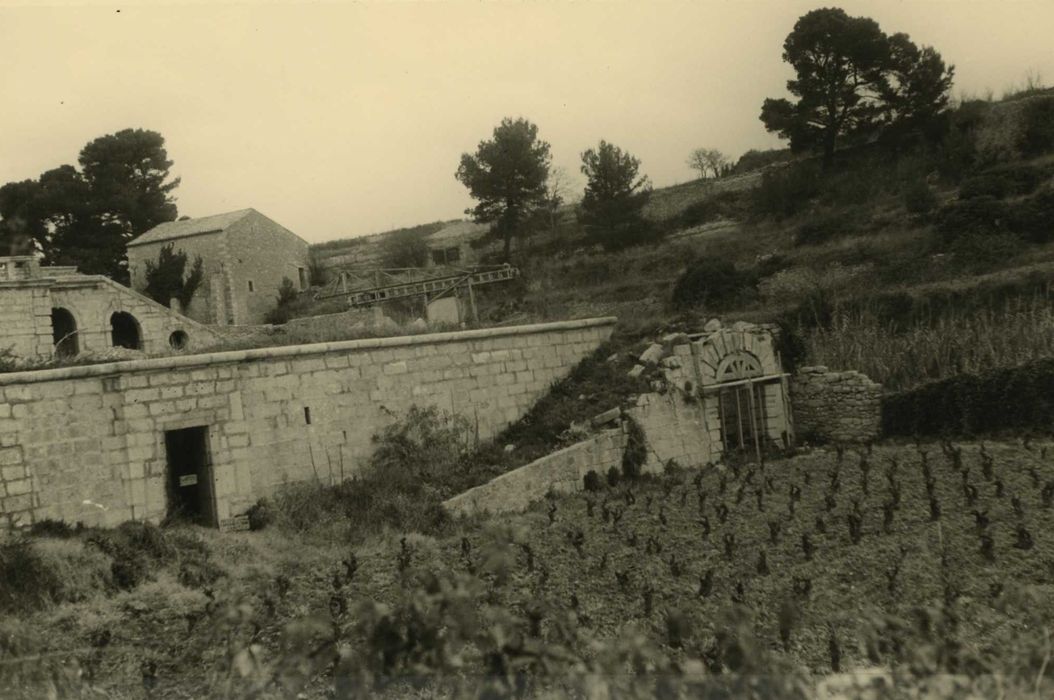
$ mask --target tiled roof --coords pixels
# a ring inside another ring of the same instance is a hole
[[[138,245],[182,238],[193,235],[223,231],[250,213],[254,209],[248,208],[240,210],[209,216],[163,223],[156,226],[128,243],[129,247]]]

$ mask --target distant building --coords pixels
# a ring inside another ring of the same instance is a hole
[[[479,252],[473,245],[476,241],[484,236],[489,230],[489,226],[469,221],[459,221],[451,224],[434,233],[425,240],[429,251],[428,266],[462,266],[478,264]]]
[[[162,247],[172,244],[176,252],[186,252],[189,266],[198,255],[203,259],[205,278],[188,308],[182,311],[188,316],[203,323],[225,325],[264,323],[266,314],[276,306],[277,292],[284,278],[289,278],[300,291],[309,287],[309,244],[291,231],[252,208],[222,214],[161,224],[128,243],[128,257],[132,288],[141,292],[146,289],[146,263],[158,260]]]
[[[54,358],[72,358],[82,354],[105,354],[116,347],[153,354],[193,350],[215,343],[218,338],[213,331],[103,276],[78,274],[74,267],[42,267],[34,256],[0,257],[0,352],[25,360],[46,360]]]

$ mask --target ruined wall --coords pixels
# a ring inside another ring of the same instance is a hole
[[[791,383],[791,397],[796,431],[802,438],[832,442],[866,442],[877,438],[880,432],[881,410],[881,386],[857,371],[834,372],[822,366],[801,368],[793,377]]]
[[[609,318],[526,326],[195,355],[0,375],[0,512],[9,522],[25,524],[44,518],[112,525],[128,519],[159,520],[165,516],[167,467],[164,431],[206,426],[217,519],[228,519],[284,483],[316,479],[328,483],[351,477],[368,462],[373,434],[413,405],[433,405],[468,417],[480,439],[487,439],[518,418],[555,382],[611,335],[615,320]]]
[[[682,467],[696,467],[719,460],[722,452],[719,428],[716,423],[718,419],[714,410],[693,398],[687,401],[676,393],[644,393],[638,397],[636,406],[625,412],[639,424],[646,436],[647,460],[642,471],[650,473],[662,473],[667,463],[672,460]],[[714,424],[711,430],[708,420]]]
[[[612,466],[620,470],[626,438],[621,427],[603,431],[592,437],[534,461],[524,466],[501,475],[482,485],[473,488],[444,502],[443,507],[454,515],[472,515],[486,512],[493,513],[524,511],[531,503],[544,498],[548,492],[569,493],[583,490],[585,474],[594,470],[602,480]]]

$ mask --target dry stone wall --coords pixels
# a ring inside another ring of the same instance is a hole
[[[812,439],[835,443],[846,442],[867,442],[879,437],[881,413],[881,386],[857,371],[831,371],[822,366],[801,368],[792,379],[791,390],[794,420],[797,434],[807,440]]]
[[[614,318],[173,357],[0,375],[0,515],[12,526],[47,518],[108,526],[130,519],[160,520],[166,515],[168,470],[165,432],[193,427],[206,429],[213,498],[213,520],[221,522],[245,511],[254,501],[287,483],[312,480],[328,483],[352,477],[365,466],[371,452],[371,436],[413,405],[431,405],[468,417],[479,439],[488,439],[522,415],[551,386],[611,335]]]

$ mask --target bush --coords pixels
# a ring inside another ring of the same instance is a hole
[[[1018,145],[1023,155],[1030,157],[1040,155],[1054,150],[1054,96],[1045,96],[1029,100],[1022,113],[1022,131]]]
[[[671,230],[678,230],[702,225],[723,217],[729,217],[734,216],[738,213],[739,193],[726,191],[718,193],[705,199],[691,204],[675,216],[665,222],[664,225]]]
[[[606,478],[608,486],[614,488],[618,486],[621,481],[621,473],[617,467],[613,466],[609,468]]]
[[[749,276],[737,270],[731,262],[720,259],[704,257],[690,262],[688,267],[675,284],[672,299],[674,307],[678,309],[686,309],[700,305],[708,309],[718,309],[733,303],[752,283]]]
[[[643,472],[643,467],[647,460],[647,448],[646,437],[642,429],[632,417],[626,419],[627,441],[622,460],[622,477],[631,480],[639,479]]]
[[[956,265],[965,270],[975,273],[987,271],[1003,264],[1020,252],[1023,246],[1021,239],[1011,233],[980,234],[972,233],[958,238],[949,246],[949,250],[954,256]]]
[[[1054,239],[1054,190],[1046,190],[1024,201],[1013,210],[1011,216],[1011,227],[1028,241],[1035,243],[1047,243]]]
[[[765,172],[758,187],[752,191],[754,210],[761,214],[782,217],[791,216],[803,210],[809,202],[821,193],[821,174],[818,166],[812,163],[799,163],[782,169]]]
[[[84,600],[111,587],[110,560],[103,554],[76,541],[68,540],[33,540],[26,537],[16,536],[6,541],[0,541],[0,613],[19,613],[43,609],[54,604]]]
[[[967,178],[960,184],[959,199],[970,199],[978,197],[989,197],[1000,199],[1007,197],[1010,193],[1010,181],[989,172]]]
[[[842,235],[846,232],[846,217],[840,214],[830,213],[804,223],[798,227],[794,237],[795,246],[815,245],[822,244]]]
[[[276,518],[276,514],[274,506],[271,500],[267,498],[260,498],[247,512],[250,531],[256,531],[264,529],[273,523]]]
[[[587,492],[595,492],[601,490],[601,481],[598,473],[594,470],[590,470],[583,476],[584,488]]]
[[[882,402],[882,426],[886,436],[976,435],[1009,430],[1049,430],[1054,423],[1054,359],[1044,359],[1015,368],[994,371],[979,375],[963,375],[932,383],[901,393],[886,395]]]
[[[987,196],[1000,199],[1010,196],[1019,196],[1031,193],[1046,179],[1050,177],[1049,169],[1026,164],[1013,164],[990,169],[963,181],[960,187],[959,199],[968,199]]]
[[[923,180],[914,180],[904,189],[903,198],[905,208],[909,213],[918,215],[927,214],[937,207],[938,201],[936,194],[933,191]]]
[[[990,196],[983,196],[951,203],[943,207],[938,214],[937,229],[943,241],[949,243],[960,237],[971,235],[985,235],[1004,231],[1007,225],[1010,211],[1006,204]]]

